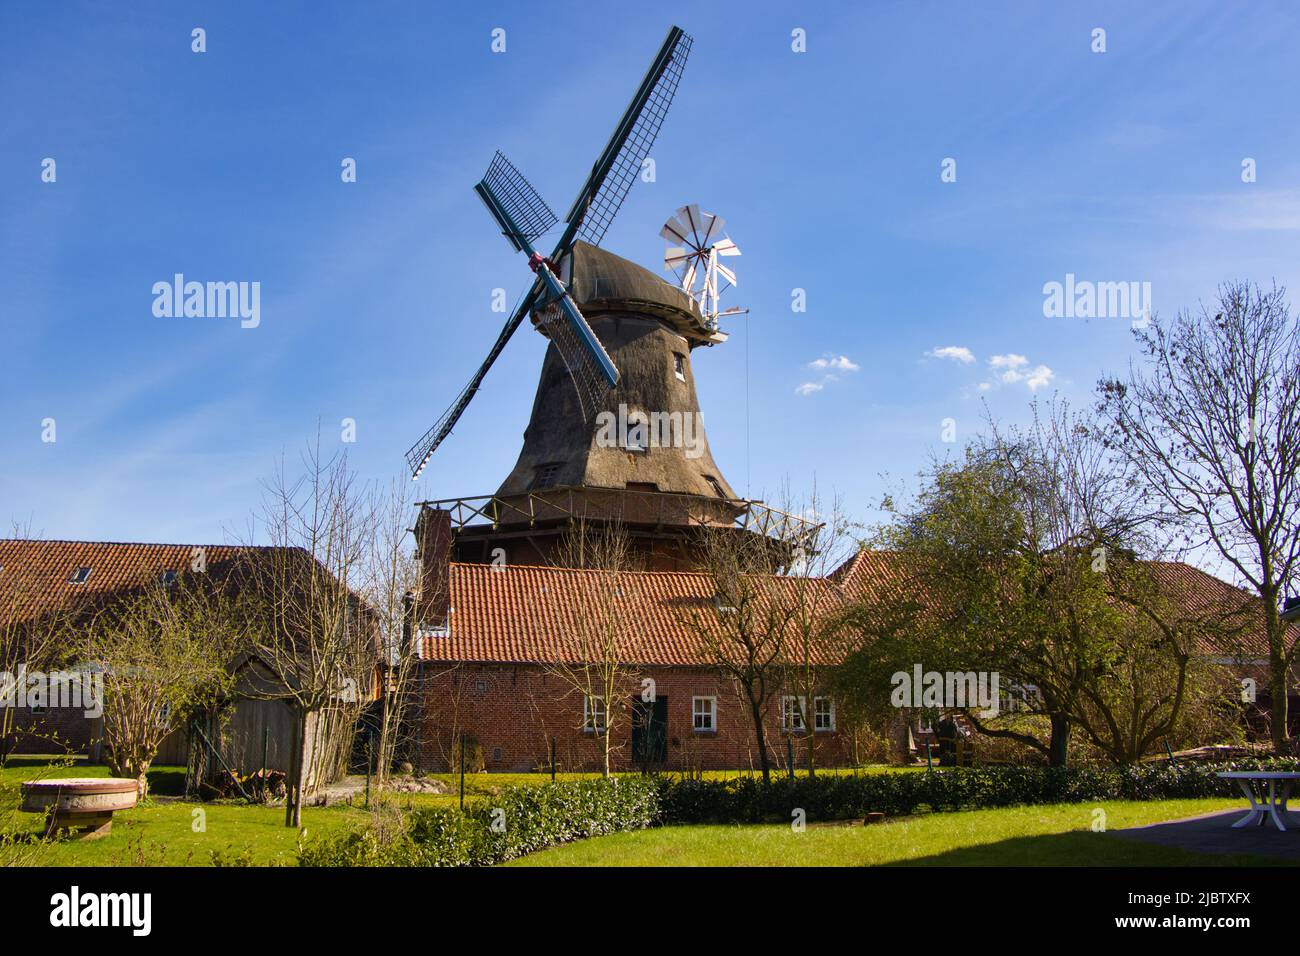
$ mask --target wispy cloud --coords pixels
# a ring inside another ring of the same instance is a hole
[[[946,346],[934,348],[924,354],[928,357],[952,360],[965,364],[971,364],[975,362],[975,357],[971,350],[963,346]]]
[[[1041,363],[1030,368],[1029,358],[1016,352],[992,356],[989,360],[989,364],[997,373],[997,379],[1001,384],[1012,385],[1024,383],[1031,392],[1036,391],[1050,384],[1055,378],[1054,370]],[[979,384],[979,391],[989,391],[992,387],[991,381]]]
[[[850,372],[858,371],[860,366],[853,362],[847,357],[842,355],[836,356],[828,352],[825,356],[809,363],[809,367],[818,370],[823,370],[827,369]]]
[[[823,356],[808,363],[808,368],[823,373],[819,379],[804,382],[795,389],[796,394],[805,397],[821,391],[830,383],[837,381],[839,376],[835,373],[856,372],[861,367],[846,356],[827,352]]]

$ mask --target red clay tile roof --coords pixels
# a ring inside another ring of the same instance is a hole
[[[531,566],[494,567],[490,565],[451,563],[449,584],[450,632],[448,637],[426,636],[421,647],[427,659],[450,661],[543,663],[574,661],[579,595],[610,587],[612,576],[607,572]],[[637,625],[628,657],[637,663],[649,665],[690,665],[702,661],[698,638],[681,620],[693,608],[710,608],[714,590],[708,574],[682,572],[641,572],[633,576],[625,598],[636,605]]]
[[[0,539],[0,609],[6,612],[17,603],[21,605],[25,617],[34,617],[79,601],[93,602],[111,595],[156,581],[164,571],[189,572],[198,547],[202,548],[208,572],[217,574],[230,567],[249,549],[225,545],[193,545],[27,539]],[[80,568],[90,568],[89,576],[83,584],[71,583],[72,575]]]
[[[575,630],[580,597],[610,585],[608,572],[532,566],[494,566],[452,562],[449,577],[450,620],[448,636],[425,635],[420,646],[426,660],[507,663],[575,662]],[[628,662],[645,665],[701,666],[709,663],[694,629],[687,622],[691,610],[711,608],[714,595],[713,581],[706,573],[649,571],[625,576],[631,581],[626,598],[639,604],[625,654]],[[862,550],[825,578],[807,583],[821,590],[819,606],[828,610],[846,600],[876,592],[915,589],[894,554]],[[1162,562],[1155,565],[1159,579],[1196,611],[1216,605],[1233,607],[1256,600],[1243,591],[1189,565]],[[1252,647],[1263,646],[1259,627],[1249,637]]]

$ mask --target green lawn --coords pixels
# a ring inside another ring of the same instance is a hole
[[[1201,855],[1141,843],[1090,830],[1095,807],[1105,809],[1107,828],[1116,829],[1241,807],[1239,799],[1201,799],[1142,802],[1115,802],[1024,807],[931,814],[866,826],[860,824],[810,824],[799,834],[786,825],[676,826],[605,836],[543,851],[509,864],[519,866],[831,866],[910,865],[1006,866],[1023,865],[1081,866],[1278,865],[1278,860],[1239,856]]]
[[[284,807],[246,805],[242,802],[198,803],[180,801],[169,795],[182,792],[184,767],[163,767],[150,771],[151,799],[131,810],[115,813],[112,831],[107,837],[85,841],[63,840],[37,845],[20,844],[0,852],[0,859],[36,865],[64,866],[127,865],[212,865],[214,852],[226,862],[245,862],[261,865],[296,865],[297,831],[283,826]],[[49,767],[44,760],[16,757],[0,773],[0,831],[21,834],[39,834],[43,820],[42,815],[17,812],[20,782],[33,779],[110,776],[107,768],[78,762],[70,766]],[[309,835],[365,821],[363,810],[337,806],[328,808],[304,808],[303,823]]]
[[[667,827],[588,840],[539,853],[511,865],[558,866],[1005,865],[1087,865],[1278,864],[1275,860],[1220,856],[1204,857],[1091,832],[1095,803],[930,814],[873,825],[812,823],[800,834],[783,825]],[[20,852],[20,862],[43,865],[210,865],[214,862],[294,865],[299,833],[283,826],[283,807],[250,806],[238,801],[199,804],[178,801],[184,768],[164,767],[150,772],[152,798],[133,810],[117,813],[111,835],[94,841],[61,841]],[[51,767],[42,759],[14,758],[0,774],[0,832],[34,834],[40,830],[40,816],[16,812],[20,782],[40,777],[108,776],[108,768],[81,763]],[[1111,829],[1241,807],[1236,799],[1101,803]],[[368,816],[360,806],[303,809],[303,821],[308,837],[364,823]],[[488,799],[504,787],[548,782],[546,774],[467,774],[466,801]],[[453,804],[458,800],[456,775],[436,775],[452,788],[451,795],[392,795],[398,805],[424,806]],[[561,774],[557,779],[572,780],[593,775]]]

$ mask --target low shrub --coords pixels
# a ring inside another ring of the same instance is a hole
[[[715,781],[681,777],[631,776],[505,788],[500,795],[466,809],[440,808],[378,813],[369,826],[313,840],[299,845],[298,860],[301,866],[488,866],[574,840],[663,824],[788,822],[797,807],[811,822],[862,818],[872,811],[892,816],[1021,805],[1114,800],[1148,800],[1234,796],[1238,788],[1214,774],[1229,769],[1298,770],[1300,759],[1253,759],[1227,763],[1156,763],[1110,768],[988,767],[852,775],[840,774],[774,778],[768,787],[757,776]]]
[[[1237,786],[1214,775],[1219,771],[1239,769],[1295,770],[1300,764],[1296,759],[1269,759],[1215,764],[1145,764],[1110,768],[988,767],[861,775],[825,774],[813,777],[775,778],[767,788],[755,777],[715,781],[688,779],[661,779],[659,798],[661,824],[708,823],[752,823],[788,821],[794,809],[803,808],[809,820],[833,820],[863,817],[869,812],[882,812],[892,817],[925,811],[945,811],[1102,800],[1147,800],[1228,796],[1237,794]]]
[[[499,796],[466,809],[440,808],[409,811],[398,822],[386,818],[371,826],[305,843],[299,847],[299,864],[305,866],[475,866],[492,865],[572,840],[647,827],[659,820],[659,783],[652,778],[628,777],[506,788]]]

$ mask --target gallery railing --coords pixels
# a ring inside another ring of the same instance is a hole
[[[453,531],[458,532],[488,525],[493,529],[569,519],[616,520],[632,525],[709,527],[732,527],[787,541],[793,541],[811,534],[819,525],[800,516],[769,507],[761,502],[674,493],[629,490],[566,487],[552,488],[505,496],[492,495],[419,502],[422,506],[448,511]]]

